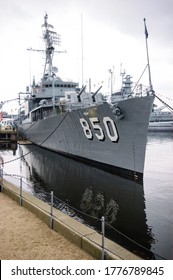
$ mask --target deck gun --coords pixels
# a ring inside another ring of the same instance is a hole
[[[102,87],[101,85],[94,94],[93,92],[92,94],[92,98],[93,102],[96,102],[95,97],[98,92],[99,92]]]

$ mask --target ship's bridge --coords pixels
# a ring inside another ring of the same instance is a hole
[[[33,93],[35,97],[40,99],[47,98],[52,98],[53,96],[58,97],[60,97],[65,96],[65,92],[75,90],[76,87],[78,87],[78,83],[77,83],[70,81],[65,81],[55,78],[57,79],[48,80],[44,81],[41,85],[38,84],[33,87]]]

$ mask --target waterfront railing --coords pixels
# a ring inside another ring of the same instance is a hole
[[[114,241],[120,245],[124,247],[133,253],[145,259],[165,259],[147,248],[136,242],[107,223],[103,214],[100,218],[85,213],[80,210],[70,206],[68,201],[64,201],[54,195],[53,191],[48,192],[39,188],[35,186],[28,184],[28,178],[19,175],[13,174],[8,174],[3,172],[3,168],[0,168],[0,191],[3,192],[4,184],[4,179],[9,178],[13,181],[12,185],[15,185],[15,189],[13,189],[14,193],[19,196],[19,203],[21,207],[22,205],[23,199],[31,200],[31,198],[35,197],[41,201],[46,202],[47,207],[42,208],[42,204],[39,204],[40,209],[47,212],[50,218],[50,228],[53,228],[53,221],[57,218],[54,213],[56,211],[53,209],[57,209],[81,223],[97,231],[101,236],[101,258],[106,259],[105,241],[105,237],[110,238],[110,234],[114,236]],[[110,250],[109,250],[111,254],[116,254]],[[32,203],[37,203],[33,200],[32,198]],[[118,258],[122,259],[123,258],[117,255]]]

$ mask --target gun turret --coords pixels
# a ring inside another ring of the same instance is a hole
[[[84,91],[85,91],[86,88],[86,84],[80,91],[77,96],[78,100],[78,102],[81,102],[81,96]]]
[[[103,86],[100,86],[95,93],[92,94],[93,103],[94,102],[96,101],[95,98],[96,95],[102,87]]]

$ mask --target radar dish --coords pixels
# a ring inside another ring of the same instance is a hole
[[[52,67],[52,71],[55,73],[59,72],[58,71],[58,68],[56,67]]]

